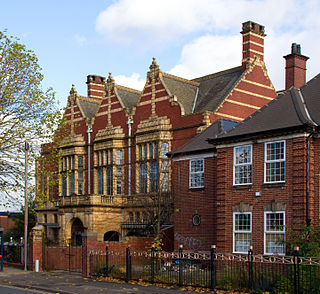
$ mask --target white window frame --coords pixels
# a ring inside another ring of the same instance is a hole
[[[234,152],[233,155],[234,160],[233,161],[233,185],[251,185],[253,181],[253,169],[252,156],[253,148],[251,144],[249,145],[247,145],[235,146],[233,152]],[[236,183],[236,168],[241,166],[251,166],[251,181],[246,183]],[[250,147],[250,162],[248,163],[236,163],[236,161],[237,149],[241,148],[245,148],[243,147]]]
[[[271,183],[283,183],[285,182],[286,174],[286,142],[285,140],[282,140],[278,141],[273,141],[265,142],[264,151],[264,183],[268,184]],[[275,163],[278,162],[284,162],[285,166],[284,167],[284,180],[278,181],[267,181],[267,163]],[[275,144],[273,143],[282,143],[284,144],[283,149],[284,147],[283,154],[283,159],[271,160],[267,160],[267,145],[271,144]]]
[[[203,158],[197,158],[195,159],[189,160],[189,188],[192,189],[203,188],[204,186],[204,182],[205,162]],[[191,180],[193,176],[197,176],[201,175],[202,173],[203,179],[203,185],[196,186],[192,186],[192,182]],[[202,163],[202,171],[200,171],[192,172],[191,168],[192,164],[193,161],[201,161]]]
[[[123,154],[122,149],[116,149],[116,165],[121,165],[123,162]]]
[[[273,253],[267,252],[267,235],[269,234],[273,234],[284,235],[284,241],[286,236],[285,231],[286,222],[285,219],[286,219],[285,215],[285,211],[265,211],[264,214],[264,254],[267,255],[279,255],[284,256],[285,254],[285,245],[283,245],[284,252],[282,253]],[[279,213],[283,214],[283,230],[281,231],[267,231],[267,215],[270,214],[281,214]]]
[[[252,245],[252,212],[233,212],[233,253],[241,253],[246,254],[249,252],[247,251],[236,251],[235,240],[235,235],[238,234],[242,234],[240,233],[246,234],[250,234],[251,236],[251,241],[249,246],[248,247]],[[236,230],[236,215],[242,215],[240,214],[245,214],[250,215],[250,230]]]

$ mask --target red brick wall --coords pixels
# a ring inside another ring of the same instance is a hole
[[[216,173],[216,158],[214,157],[204,158],[204,188],[189,189],[189,160],[175,161],[173,164],[173,174],[172,185],[175,199],[174,204],[174,248],[178,249],[179,245],[183,245],[184,250],[209,250],[211,246],[216,243],[215,232],[215,215],[216,205],[215,201]],[[196,214],[200,215],[201,218],[201,222],[199,226],[192,225],[192,217]],[[198,158],[202,158],[200,154]]]
[[[43,259],[44,257],[45,270],[68,270],[81,269],[82,265],[82,247],[56,247],[44,247],[44,254]]]
[[[241,201],[247,204],[253,205],[252,214],[252,243],[255,253],[263,253],[264,249],[263,245],[264,233],[264,206],[274,200],[286,205],[285,216],[286,227],[297,228],[297,223],[305,223],[306,215],[306,162],[307,152],[306,137],[300,137],[286,140],[286,179],[285,184],[264,184],[264,143],[259,143],[253,144],[253,184],[246,186],[233,186],[233,147],[224,148],[218,149],[217,164],[217,197],[216,228],[217,244],[219,252],[232,252],[233,228],[233,206],[239,204]],[[319,183],[316,184],[314,175],[318,173],[315,169],[316,156],[314,150],[320,150],[318,139],[311,145],[311,163],[310,167],[311,173],[310,190],[310,215],[313,219],[313,223],[319,223],[317,215],[319,215],[319,204],[318,200],[315,196],[319,191]],[[260,192],[261,196],[255,196],[255,192]]]
[[[9,229],[13,228],[15,224],[13,220],[10,216],[0,216],[0,227],[2,227],[4,229],[3,234],[5,234]]]

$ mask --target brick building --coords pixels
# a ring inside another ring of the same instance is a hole
[[[175,192],[174,226],[175,232],[175,248],[182,243],[186,249],[200,249],[207,250],[211,244],[217,244],[220,252],[248,253],[249,246],[253,246],[256,253],[267,254],[285,254],[285,246],[278,241],[286,239],[286,228],[297,229],[299,224],[310,224],[319,225],[319,165],[319,114],[319,92],[320,88],[319,75],[304,85],[307,57],[301,55],[300,45],[292,44],[292,53],[286,56],[286,84],[289,88],[269,103],[243,121],[227,130],[215,127],[215,123],[204,132],[173,152],[173,184],[174,190],[178,181],[185,181],[183,189]]]
[[[87,79],[88,89],[88,97],[80,96],[72,85],[64,117],[69,121],[69,134],[59,146],[61,157],[57,166],[59,170],[59,192],[46,188],[45,182],[50,180],[43,177],[43,164],[38,161],[37,191],[39,195],[46,195],[45,202],[38,207],[39,216],[38,223],[45,226],[47,239],[57,239],[61,242],[72,239],[75,243],[82,232],[97,232],[98,241],[116,241],[132,235],[143,235],[172,225],[171,161],[166,154],[182,145],[219,119],[227,124],[228,120],[241,121],[275,98],[276,92],[268,76],[264,62],[264,27],[250,21],[243,24],[242,30],[243,40],[242,48],[243,54],[240,66],[217,73],[189,80],[162,72],[154,58],[147,74],[145,86],[141,92],[116,84],[111,74],[106,78],[90,74]]]
[[[5,234],[8,230],[12,229],[15,225],[14,217],[21,212],[10,212],[0,211],[0,227],[4,228],[3,229],[3,233]]]

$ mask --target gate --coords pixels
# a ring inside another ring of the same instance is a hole
[[[44,261],[43,268],[46,270],[63,270],[75,272],[82,272],[82,245],[72,245],[70,241],[69,244],[60,246],[61,245],[48,245],[44,246],[44,254],[43,263]]]

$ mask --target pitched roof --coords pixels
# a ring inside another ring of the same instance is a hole
[[[209,141],[214,144],[218,142],[242,137],[255,136],[264,133],[278,131],[285,129],[292,129],[301,127],[316,126],[320,124],[320,116],[319,112],[320,106],[319,96],[320,90],[320,75],[318,75],[308,83],[299,89],[301,90],[292,87],[278,96],[253,114],[228,131],[220,135],[215,139]]]
[[[162,73],[162,77],[165,84],[170,92],[177,97],[178,100],[183,106],[186,114],[192,113],[193,105],[198,91],[199,83],[190,81],[191,80],[184,79],[170,74],[164,73]]]
[[[223,132],[233,127],[239,123],[237,122],[220,118],[199,134],[198,134],[193,138],[186,143],[170,153],[170,155],[175,156],[179,155],[184,154],[199,152],[204,152],[215,147],[207,142],[208,138],[212,138],[217,136]]]
[[[167,73],[162,73],[163,80],[170,93],[176,96],[178,101],[183,105],[186,114],[206,111],[210,111],[214,112],[220,105],[242,76],[242,72],[241,67],[236,67],[224,71],[208,75],[191,80],[184,79]]]
[[[98,110],[100,103],[100,101],[97,101],[91,98],[84,97],[78,96],[79,100],[79,106],[81,109],[86,118],[92,119],[95,115]]]
[[[206,110],[211,111],[215,111],[223,101],[227,95],[233,88],[240,78],[242,74],[241,67],[236,67],[231,69],[198,78],[192,80],[200,83],[199,92],[196,103],[195,108],[195,112],[201,112]]]
[[[320,74],[318,74],[306,84],[300,88],[302,94],[305,99],[306,104],[310,115],[313,121],[320,125]]]
[[[124,104],[125,107],[130,109],[130,110],[136,105],[140,95],[141,95],[141,92],[137,90],[133,89],[118,85],[116,85],[117,92],[121,99]]]

